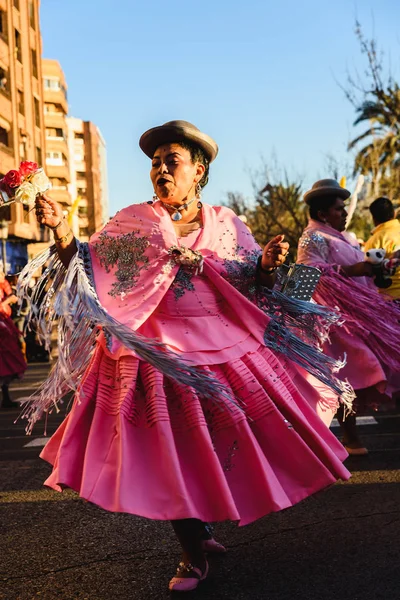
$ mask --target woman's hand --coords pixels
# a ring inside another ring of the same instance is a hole
[[[289,243],[283,241],[284,239],[284,235],[278,235],[265,245],[261,261],[261,265],[262,269],[266,270],[280,267],[284,263],[289,250]]]
[[[47,196],[39,196],[36,200],[35,204],[36,208],[36,215],[38,223],[43,224],[53,229],[54,240],[58,255],[66,269],[77,250],[77,244],[72,230],[71,229],[60,205],[56,202]]]
[[[47,196],[42,195],[37,197],[35,203],[36,213],[36,217],[39,224],[43,224],[51,228],[55,227],[61,222],[64,217],[63,211],[61,206],[56,202]]]
[[[371,277],[375,274],[374,272],[374,268],[372,264],[367,262],[360,262],[352,265],[345,266],[341,266],[341,270],[349,277],[363,277],[361,276]]]

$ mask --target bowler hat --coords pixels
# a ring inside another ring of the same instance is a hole
[[[152,128],[143,133],[139,141],[139,145],[142,150],[148,157],[152,158],[156,149],[162,144],[186,141],[196,145],[203,150],[208,160],[211,162],[215,159],[218,153],[218,146],[214,140],[209,136],[201,131],[191,123],[181,120],[174,120],[157,127]]]
[[[344,200],[350,197],[351,193],[346,189],[340,186],[340,184],[334,179],[323,179],[314,183],[311,189],[304,194],[304,201],[308,204],[315,198],[322,196],[327,196],[331,195],[340,197]]]

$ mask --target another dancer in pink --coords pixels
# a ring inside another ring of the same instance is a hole
[[[19,340],[20,333],[11,318],[12,311],[11,305],[17,302],[17,298],[12,292],[11,286],[5,277],[4,272],[0,269],[0,382],[2,393],[2,397],[1,408],[13,408],[17,406],[11,399],[9,391],[9,384],[15,378],[21,378],[26,370],[26,362],[24,358],[20,347]]]
[[[341,377],[346,377],[356,391],[355,409],[359,414],[370,408],[374,410],[389,404],[392,391],[400,389],[400,354],[398,348],[400,336],[400,310],[394,303],[382,297],[373,282],[373,267],[364,260],[364,255],[353,238],[345,233],[347,214],[344,201],[351,195],[349,191],[343,188],[334,180],[327,179],[316,182],[304,197],[310,212],[310,220],[299,242],[297,262],[320,268],[322,275],[314,296],[316,302],[340,311],[345,320],[344,326],[331,328],[330,341],[324,344],[324,351],[336,358],[346,355],[347,362],[341,373]],[[355,414],[343,421],[343,412],[340,408],[338,416],[343,428],[344,435],[343,442],[350,454],[366,454],[367,450],[360,441],[356,428]]]
[[[154,519],[171,520],[183,550],[183,559],[169,589],[184,591],[193,590],[209,571],[205,552],[225,550],[207,532],[206,522],[232,520],[243,526],[271,512],[287,508],[349,474],[342,464],[347,453],[310,406],[328,402],[301,376],[295,362],[334,390],[348,405],[353,391],[331,374],[338,362],[320,353],[319,338],[338,317],[336,313],[310,303],[290,300],[272,291],[276,269],[284,261],[288,246],[279,235],[261,250],[245,225],[228,208],[203,204],[201,191],[208,181],[209,163],[217,156],[217,143],[188,122],[174,121],[147,131],[140,140],[141,149],[153,160],[150,174],[156,197],[152,202],[132,205],[118,213],[101,232],[94,235],[88,245],[74,239],[58,205],[48,198],[37,200],[37,220],[53,228],[56,247],[23,272],[20,289],[26,288],[31,270],[51,259],[36,292],[53,276],[47,305],[35,315],[43,333],[53,303],[67,347],[60,346],[61,362],[25,412],[33,423],[66,389],[66,383],[76,382],[78,389],[73,408],[41,454],[55,468],[45,484],[60,491],[65,485],[107,510],[130,513]]]

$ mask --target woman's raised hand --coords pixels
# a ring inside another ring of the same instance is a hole
[[[39,224],[43,224],[51,228],[56,227],[61,221],[64,217],[63,211],[61,206],[56,202],[47,196],[42,195],[37,197],[35,203],[35,207],[36,217]]]
[[[280,266],[284,263],[289,250],[289,243],[283,241],[284,239],[284,235],[278,235],[269,242],[266,245],[263,252],[261,263],[261,267],[265,270],[276,268]]]

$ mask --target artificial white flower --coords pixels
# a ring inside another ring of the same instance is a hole
[[[37,193],[38,193],[36,187],[29,182],[25,181],[16,189],[15,196],[15,202],[27,205],[34,203]]]
[[[50,181],[42,168],[37,171],[29,178],[30,183],[35,187],[37,195],[46,192],[51,186]]]

